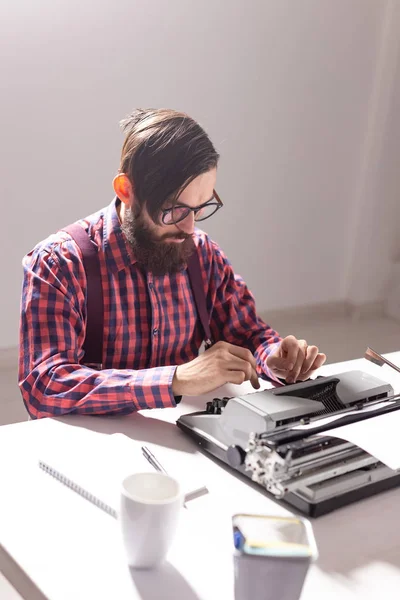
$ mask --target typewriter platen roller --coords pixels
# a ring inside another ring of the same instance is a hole
[[[204,411],[181,416],[177,422],[178,426],[197,441],[202,448],[259,484],[275,497],[283,500],[301,512],[311,516],[318,516],[351,502],[400,484],[400,476],[360,449],[347,442],[329,436],[329,428],[335,425],[326,424],[326,416],[337,415],[337,424],[370,417],[388,410],[397,410],[400,406],[400,398],[393,397],[393,389],[389,384],[361,371],[351,371],[330,377],[322,377],[306,382],[229,398],[217,398],[207,404]],[[303,424],[311,424],[313,428],[306,432],[295,428]]]

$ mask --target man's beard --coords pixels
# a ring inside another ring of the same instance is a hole
[[[188,259],[193,251],[194,247],[192,236],[183,232],[174,235],[174,236],[166,234],[159,239],[155,238],[151,230],[144,220],[141,214],[134,214],[132,208],[126,207],[124,215],[124,219],[121,227],[124,234],[134,253],[137,262],[148,271],[156,275],[164,275],[168,273],[175,273],[183,269],[186,265]],[[169,242],[167,241],[172,238],[185,240],[181,243]]]

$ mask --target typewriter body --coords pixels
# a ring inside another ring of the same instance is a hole
[[[400,409],[400,396],[394,396],[393,389],[388,383],[361,371],[352,371],[329,377],[320,377],[314,380],[230,398],[216,398],[207,404],[204,411],[181,416],[176,424],[208,452],[257,483],[276,498],[281,499],[294,509],[312,517],[316,517],[350,503],[400,485],[400,473],[392,470],[358,447],[348,442],[329,435],[329,431],[336,426],[342,425]]]

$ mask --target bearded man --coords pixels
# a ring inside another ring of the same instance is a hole
[[[166,109],[138,109],[122,122],[125,135],[119,171],[113,182],[115,196],[109,206],[76,223],[84,234],[99,266],[99,294],[89,302],[88,270],[82,248],[67,227],[38,244],[23,260],[24,274],[21,308],[19,385],[26,408],[33,419],[68,414],[128,414],[144,408],[174,407],[184,395],[199,395],[207,393],[228,382],[239,384],[247,380],[258,390],[260,376],[284,384],[308,379],[327,359],[316,347],[290,336],[283,339],[257,315],[253,296],[220,247],[195,225],[210,217],[224,206],[215,189],[219,156],[205,131],[189,115]],[[101,358],[94,365],[87,350],[89,320],[96,311],[101,312],[102,324],[91,336],[96,335]],[[187,266],[194,255],[197,262],[197,293]],[[208,323],[200,313],[196,294],[204,297]],[[200,351],[207,336],[206,351]]]

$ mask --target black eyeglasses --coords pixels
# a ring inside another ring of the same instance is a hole
[[[176,224],[184,220],[192,212],[194,212],[194,220],[197,222],[206,220],[218,211],[223,205],[223,203],[219,197],[215,190],[214,190],[212,199],[197,207],[193,208],[183,204],[178,204],[170,208],[161,210],[161,220],[163,224],[168,225]]]

